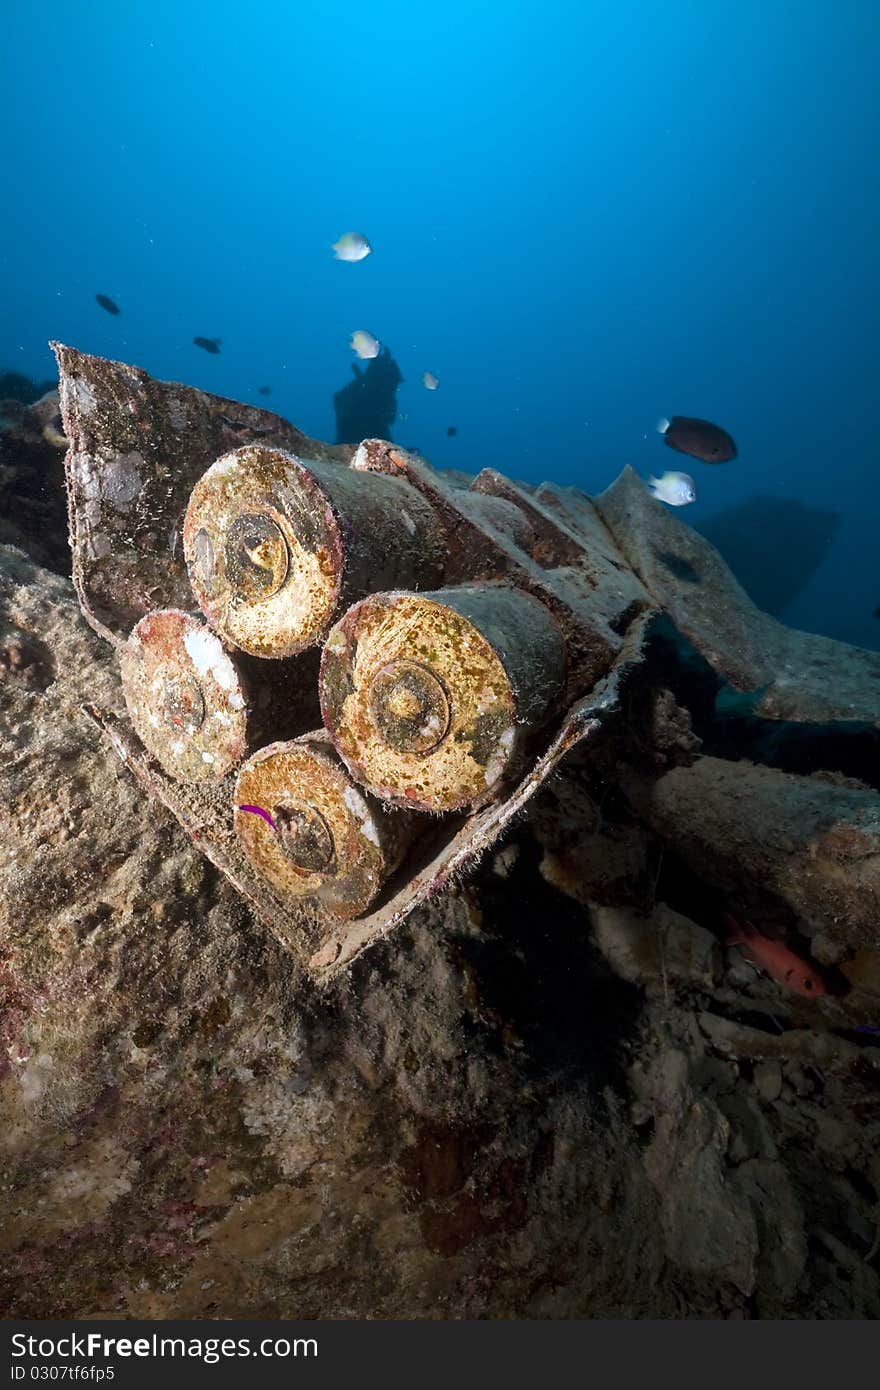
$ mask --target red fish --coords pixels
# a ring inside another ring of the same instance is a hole
[[[782,943],[766,937],[749,922],[740,924],[728,914],[724,914],[723,919],[728,935],[725,942],[727,946],[741,945],[754,962],[759,965],[781,986],[805,997],[814,998],[829,993],[820,975],[811,963],[802,959]]]

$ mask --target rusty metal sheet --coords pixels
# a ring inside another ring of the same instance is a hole
[[[593,501],[619,548],[659,605],[667,611],[678,629],[737,690],[761,692],[755,712],[769,718],[816,722],[842,720],[880,724],[880,655],[825,637],[788,628],[756,608],[713,546],[649,493],[642,479],[628,466],[613,484]]]
[[[312,440],[278,415],[178,384],[156,381],[139,368],[88,355],[59,343],[52,343],[59,367],[61,412],[69,447],[66,460],[69,522],[74,581],[84,614],[97,633],[117,645],[147,612],[160,608],[195,609],[183,556],[181,524],[192,487],[215,458],[242,444],[258,440],[293,451],[302,458],[349,464],[352,446],[333,446]]]

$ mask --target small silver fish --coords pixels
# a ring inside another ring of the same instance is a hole
[[[697,494],[694,481],[688,474],[672,471],[667,471],[659,478],[649,477],[649,486],[652,496],[671,506],[682,506],[695,502]]]
[[[366,237],[362,233],[346,232],[332,247],[335,258],[342,261],[353,262],[359,262],[371,254],[372,248]]]
[[[350,345],[360,359],[369,359],[377,357],[380,351],[380,342],[371,334],[363,330],[358,330],[353,333]]]
[[[434,374],[429,371],[425,371],[422,378],[425,388],[432,391],[437,389],[439,385],[439,380]]]

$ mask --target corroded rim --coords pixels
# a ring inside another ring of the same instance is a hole
[[[280,449],[250,444],[228,454],[214,462],[192,490],[183,528],[185,556],[194,594],[209,623],[234,645],[256,656],[277,658],[293,655],[321,643],[338,607],[343,584],[344,546],[339,519],[326,489],[305,462]]]
[[[331,870],[336,858],[336,849],[332,830],[325,818],[316,807],[304,801],[297,802],[292,798],[285,804],[274,805],[272,815],[282,852],[295,868],[307,873],[326,873]]]

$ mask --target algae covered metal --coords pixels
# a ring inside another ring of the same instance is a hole
[[[311,654],[294,668],[290,662],[278,662],[268,669],[244,652],[227,650],[201,617],[175,609],[161,609],[141,617],[119,652],[122,685],[129,716],[142,742],[168,774],[182,781],[217,780],[239,764],[243,757],[277,736],[293,737],[314,727],[319,717],[316,685],[318,660]]]
[[[418,594],[394,592],[372,595],[348,610],[329,635],[322,657],[321,700],[325,725],[354,776],[389,802],[438,813],[479,806],[496,793],[515,764],[522,761],[530,732],[543,726],[559,700],[565,673],[565,645],[558,625],[547,606],[513,586],[491,583]]]
[[[171,607],[195,609],[183,555],[182,522],[191,490],[210,464],[233,447],[255,440],[292,449],[304,457],[348,462],[352,449],[315,442],[277,415],[177,384],[158,382],[138,368],[85,354],[59,343],[53,343],[60,379],[61,414],[68,443],[66,463],[73,576],[84,615],[99,634],[115,644],[125,639],[138,619],[151,610]]]

